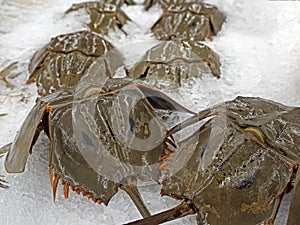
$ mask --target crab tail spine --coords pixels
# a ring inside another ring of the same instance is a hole
[[[125,224],[128,225],[150,225],[159,224],[174,220],[191,214],[195,214],[195,212],[193,208],[189,202],[187,201],[183,201],[181,204],[173,208],[157,214],[150,216],[150,217],[139,220]]]
[[[137,187],[137,181],[135,177],[131,177],[124,179],[120,185],[120,188],[126,192],[130,197],[139,211],[143,218],[147,218],[147,217],[151,216],[151,214],[145,205],[145,204],[141,196]]]

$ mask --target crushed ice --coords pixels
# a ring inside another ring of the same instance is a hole
[[[218,36],[211,42],[206,43],[220,55],[222,66],[222,78],[218,80],[210,77],[203,77],[200,81],[196,81],[187,87],[183,85],[178,92],[171,92],[167,93],[184,105],[194,110],[199,110],[225,100],[229,100],[239,95],[250,96],[257,96],[278,101],[284,104],[299,106],[300,102],[300,19],[299,15],[300,5],[296,1],[234,0],[211,0],[206,2],[216,5],[227,14],[227,20]],[[6,88],[4,83],[0,80],[0,114],[8,114],[0,117],[0,147],[12,141],[26,115],[33,105],[37,96],[35,85],[25,85],[27,74],[26,69],[32,54],[39,48],[48,42],[51,37],[61,34],[83,29],[88,18],[83,12],[64,15],[63,12],[70,7],[72,3],[78,3],[84,0],[58,0],[54,2],[49,0],[0,0],[0,69],[16,61],[19,65],[15,72],[22,72],[17,76],[8,79],[16,88]],[[108,207],[97,205],[83,197],[72,194],[68,200],[63,200],[63,188],[59,187],[57,200],[53,203],[48,172],[48,143],[47,138],[40,138],[33,154],[28,162],[26,170],[22,175],[11,175],[7,176],[11,188],[0,191],[0,200],[1,208],[0,212],[1,224],[9,225],[56,224],[80,224],[84,225],[101,224],[118,224],[140,218],[139,214],[127,195],[121,191],[113,198]],[[121,34],[112,34],[107,39],[117,46],[125,49],[129,42],[136,43],[146,40],[155,43],[154,39],[148,31],[151,26],[160,15],[161,11],[156,6],[147,13],[143,12],[141,6],[136,6],[124,6],[124,11],[136,22],[126,25],[125,30],[130,31],[128,38]],[[153,213],[166,209],[178,204],[175,200],[159,196],[159,186],[155,184],[140,187],[144,199]],[[168,224],[194,224],[194,217],[188,217]],[[132,63],[141,56],[144,49],[136,49],[128,63]],[[285,219],[284,210],[281,214],[283,223]]]

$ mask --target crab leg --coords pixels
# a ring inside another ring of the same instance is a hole
[[[183,201],[181,204],[173,208],[149,217],[144,219],[128,223],[125,225],[150,225],[159,224],[174,220],[188,215],[195,214],[195,212],[190,202],[188,201]]]
[[[144,218],[151,216],[151,214],[145,205],[145,204],[138,190],[137,185],[137,179],[134,177],[127,177],[129,178],[125,178],[120,185],[120,188],[126,192],[130,197],[139,211],[143,217]]]

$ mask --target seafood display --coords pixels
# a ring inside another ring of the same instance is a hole
[[[28,66],[29,77],[26,84],[36,82],[39,96],[12,143],[0,148],[0,157],[6,154],[4,164],[7,173],[24,173],[30,155],[38,150],[37,142],[43,131],[49,139],[49,168],[50,180],[54,201],[60,181],[63,186],[64,197],[68,199],[70,189],[100,204],[108,205],[112,198],[122,189],[128,195],[143,218],[129,223],[138,225],[166,223],[190,215],[196,216],[195,224],[203,225],[240,225],[274,224],[285,196],[291,196],[286,225],[296,225],[300,218],[300,183],[300,108],[285,105],[258,97],[239,97],[196,112],[180,104],[166,94],[164,90],[176,89],[189,79],[208,77],[222,82],[220,56],[203,42],[218,34],[225,20],[225,15],[215,6],[200,2],[190,2],[182,0],[145,0],[141,6],[149,13],[157,5],[163,9],[163,14],[151,29],[159,44],[151,48],[132,66],[124,65],[127,59],[115,45],[102,36],[118,30],[128,34],[122,27],[131,20],[121,8],[137,4],[132,0],[106,0],[73,4],[66,14],[85,9],[90,17],[89,30],[58,35],[33,55]],[[151,182],[161,186],[161,196],[180,201],[176,207],[154,214],[148,208],[146,199],[142,197],[138,186],[140,182]],[[14,87],[9,78],[14,76],[17,63],[13,63],[0,72],[0,80],[8,88]],[[0,174],[0,188],[9,188],[6,180]],[[123,70],[127,74],[119,78],[118,70]]]

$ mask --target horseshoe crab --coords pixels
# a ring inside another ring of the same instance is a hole
[[[145,0],[144,3],[145,9],[146,11],[150,9],[153,6],[157,4],[158,4],[164,9],[162,10],[167,10],[170,5],[176,4],[180,4],[184,3],[184,0]]]
[[[212,35],[216,35],[220,30],[222,25],[226,18],[224,14],[214,6],[205,3],[197,2],[174,4],[169,7],[152,27],[151,30],[158,39],[163,40],[168,40],[174,36],[186,40],[193,40],[202,41],[206,39],[212,39]]]
[[[191,214],[197,214],[197,224],[225,225],[229,224],[233,225],[274,224],[282,198],[289,192],[292,196],[292,202],[290,206],[287,225],[296,225],[300,220],[300,198],[299,193],[300,183],[300,107],[288,107],[265,99],[248,97],[239,97],[233,100],[204,111],[169,130],[169,134],[173,134],[184,127],[193,126],[200,120],[205,122],[196,126],[198,130],[176,143],[176,148],[172,147],[174,154],[163,161],[164,169],[168,169],[168,174],[162,180],[163,188],[161,193],[183,201],[180,205],[174,208],[149,217],[141,221],[137,221],[129,224],[158,224]]]
[[[70,187],[76,192],[84,195],[98,203],[108,204],[110,200],[120,188],[126,191],[136,205],[143,217],[151,216],[149,212],[145,206],[137,188],[137,179],[146,180],[157,180],[159,173],[157,164],[159,159],[168,153],[167,146],[173,143],[171,137],[166,137],[167,129],[165,123],[155,111],[159,110],[164,112],[177,111],[190,112],[160,92],[140,84],[133,84],[123,79],[109,79],[107,83],[99,90],[99,94],[95,94],[95,88],[83,86],[83,99],[74,99],[74,89],[66,89],[55,92],[39,99],[25,120],[15,140],[12,144],[5,161],[5,168],[10,173],[19,173],[24,171],[27,159],[42,129],[50,138],[50,153],[49,162],[50,178],[53,189],[53,198],[55,199],[58,182],[62,180],[65,198],[68,197]]]
[[[51,39],[50,43],[49,43],[35,53],[32,58],[29,65],[29,70],[30,76],[27,82],[28,83],[35,81],[37,85],[39,94],[43,96],[56,91],[60,89],[73,87],[77,84],[93,62],[98,59],[103,58],[109,70],[106,71],[108,77],[112,75],[118,67],[122,66],[124,60],[123,55],[109,42],[97,34],[89,31],[82,31],[78,32],[60,35]]]
[[[123,1],[105,1],[103,2],[88,2],[76,4],[73,4],[71,8],[65,12],[68,13],[84,8],[89,15],[91,20],[88,26],[91,31],[98,33],[102,35],[107,35],[110,30],[116,30],[117,28],[125,34],[127,34],[123,27],[127,22],[132,21],[119,6]],[[131,1],[124,1],[130,3],[134,3]],[[115,2],[118,4],[111,4]]]
[[[159,88],[163,85],[160,81],[162,79],[167,80],[166,86],[171,87],[177,87],[181,85],[182,81],[192,77],[201,77],[203,74],[208,73],[212,74],[218,78],[220,78],[220,66],[219,57],[216,53],[203,43],[173,39],[174,40],[165,41],[148,50],[141,60],[134,65],[131,69],[127,69],[127,76],[136,79],[145,79],[155,86]]]

